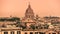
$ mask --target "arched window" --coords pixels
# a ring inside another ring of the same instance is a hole
[[[60,32],[57,33],[60,34]]]
[[[27,32],[24,33],[27,34]]]
[[[50,32],[49,34],[51,34]]]
[[[13,30],[11,33],[12,34],[14,34]]]
[[[33,34],[33,32],[30,32],[30,34]]]
[[[35,34],[38,34],[38,32],[35,32]]]
[[[4,34],[8,34],[8,32],[4,32]]]
[[[17,34],[21,34],[21,32],[19,31],[17,31]]]
[[[51,34],[55,34],[57,33],[53,33]]]
[[[39,34],[45,34],[45,32],[39,32]]]

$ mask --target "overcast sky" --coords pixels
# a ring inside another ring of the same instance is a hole
[[[3,16],[3,17],[10,16],[10,15],[20,17],[24,17],[24,14],[28,6],[28,5],[30,1],[30,4],[36,16],[37,13],[40,17],[45,16],[60,16],[60,0],[0,0],[0,17]]]

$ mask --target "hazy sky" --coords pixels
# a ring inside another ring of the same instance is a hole
[[[26,10],[28,6],[28,5],[30,1],[31,6],[34,11],[35,15],[38,14],[40,16],[51,16],[49,15],[54,16],[60,16],[60,0],[0,0],[0,18],[2,16],[6,16],[4,17],[8,16],[13,15],[11,16],[23,17]]]

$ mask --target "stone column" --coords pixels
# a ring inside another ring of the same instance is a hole
[[[8,34],[10,34],[10,31],[8,31]]]
[[[15,34],[17,34],[17,31],[14,31]]]
[[[0,34],[2,34],[2,31],[0,31]]]
[[[2,31],[1,34],[4,34],[4,31]]]

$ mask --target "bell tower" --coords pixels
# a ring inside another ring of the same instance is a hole
[[[25,18],[29,18],[33,19],[34,18],[34,14],[33,10],[30,5],[30,4],[29,2],[28,8],[26,10],[25,14]]]

